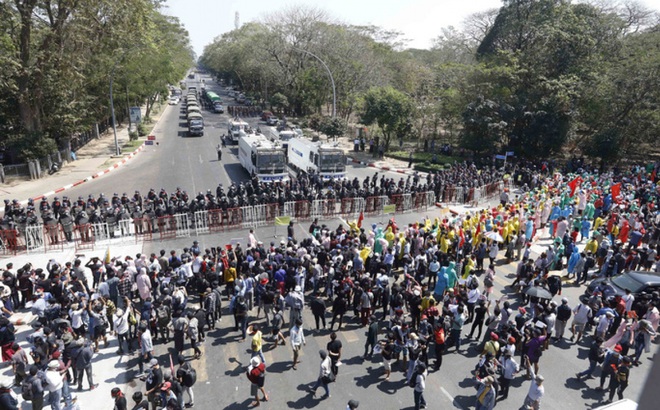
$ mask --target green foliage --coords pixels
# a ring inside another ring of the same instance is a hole
[[[410,133],[411,127],[410,118],[413,112],[413,105],[411,100],[408,96],[397,90],[391,87],[380,87],[371,89],[364,95],[361,113],[361,123],[368,125],[377,124],[383,134],[385,147],[386,151],[389,147],[392,137],[404,138]]]
[[[288,98],[283,94],[278,92],[278,93],[273,94],[270,98],[270,105],[279,113],[280,113],[285,110],[286,110],[289,105]]]
[[[139,123],[137,129],[138,135],[142,137],[148,135],[150,131],[150,127],[147,125],[143,123]]]
[[[321,122],[319,131],[326,135],[330,138],[334,138],[341,137],[346,133],[347,129],[347,123],[342,119],[338,118],[324,117]]]
[[[130,132],[129,133],[129,139],[130,141],[134,141],[138,139],[139,137],[139,132],[137,131],[132,131]]]

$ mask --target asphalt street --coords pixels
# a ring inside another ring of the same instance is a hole
[[[317,378],[319,362],[318,350],[325,347],[329,339],[329,330],[313,331],[314,320],[308,309],[304,314],[307,344],[303,350],[303,362],[295,371],[290,368],[292,355],[289,344],[272,349],[270,343],[264,348],[267,365],[266,388],[271,400],[260,407],[274,409],[293,408],[343,409],[349,399],[354,398],[361,402],[360,409],[411,409],[413,404],[413,391],[405,383],[405,375],[397,365],[393,366],[393,373],[389,381],[384,381],[379,355],[372,360],[363,361],[365,331],[349,311],[347,324],[338,334],[343,346],[342,361],[337,382],[331,385],[331,397],[322,401],[312,398],[306,391]],[[239,343],[240,333],[233,330],[233,319],[227,312],[228,301],[223,300],[223,319],[216,330],[209,332],[202,349],[205,355],[192,362],[198,372],[198,382],[195,388],[196,408],[245,409],[251,402],[250,385],[244,373],[250,358],[250,341]],[[598,386],[598,378],[578,382],[574,373],[586,369],[590,337],[578,344],[566,341],[550,347],[540,360],[540,372],[545,378],[546,395],[541,402],[544,409],[596,409],[607,396],[593,389]],[[445,355],[441,371],[429,374],[425,396],[431,408],[473,408],[476,393],[474,379],[471,373],[478,361],[477,342],[464,340],[463,352],[459,355],[452,350]],[[198,239],[202,249],[239,241],[245,247],[248,230],[178,239],[174,241],[145,243],[143,249],[145,253],[181,248],[191,245],[193,240]],[[503,297],[517,308],[518,300],[508,287],[515,275],[515,263],[508,264],[498,261],[494,298]],[[632,369],[630,385],[625,393],[625,397],[637,400],[650,369],[652,355],[644,354],[642,365]],[[497,408],[518,409],[522,404],[530,384],[522,371],[514,381],[508,399],[498,403]],[[256,229],[258,239],[268,243],[272,240],[277,243],[283,238],[284,230],[269,227]],[[572,307],[585,289],[566,283],[562,296],[568,297]],[[436,212],[396,215],[399,226],[416,221],[425,216],[434,217]],[[165,362],[169,361],[168,354],[173,352],[172,347],[159,344],[157,350]],[[296,238],[303,238],[306,234],[309,222],[296,223]],[[383,217],[364,219],[365,226],[386,221]],[[255,319],[256,309],[251,312],[250,323],[265,323],[263,317]],[[334,229],[342,220],[321,221]],[[469,328],[462,331],[465,338]],[[326,319],[332,318],[329,309]],[[187,349],[186,354],[190,356],[193,352]]]

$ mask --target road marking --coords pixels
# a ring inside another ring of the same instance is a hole
[[[203,160],[201,154],[199,154],[199,158],[198,160],[200,164],[203,164]]]
[[[459,409],[464,410],[462,406],[460,404],[456,403],[454,399],[445,388],[441,386],[440,388],[443,394],[450,400],[454,407]]]
[[[208,375],[206,363],[206,360],[202,361],[203,360],[193,360],[192,363],[193,368],[196,370],[198,381],[204,382],[208,380]],[[203,343],[199,345],[200,350],[202,353],[202,357],[206,357],[205,346]]]

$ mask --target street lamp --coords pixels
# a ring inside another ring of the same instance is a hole
[[[331,72],[329,68],[323,60],[312,52],[296,47],[292,46],[292,48],[300,52],[308,54],[313,57],[320,62],[325,69],[330,79],[332,87],[333,98],[332,113],[332,118],[336,118],[336,91],[334,79]]]

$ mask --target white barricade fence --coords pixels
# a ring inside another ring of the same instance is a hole
[[[327,200],[314,200],[311,205],[311,208],[310,215],[312,219],[317,218],[321,219],[324,215],[324,211],[326,204]]]
[[[295,217],[295,206],[296,202],[294,201],[289,201],[284,203],[284,205],[283,210],[281,215],[284,216],[290,216],[293,220]]]
[[[44,230],[44,226],[41,224],[37,225],[26,225],[24,233],[26,250],[28,253],[32,252],[36,252],[45,251]]]
[[[411,212],[413,207],[412,195],[410,194],[403,194],[402,197],[402,212],[405,213]]]
[[[196,235],[209,233],[208,218],[208,210],[201,210],[194,213],[194,224]]]
[[[483,187],[479,187],[474,189],[473,200],[473,201],[476,205],[481,199],[483,195]]]
[[[353,199],[353,207],[352,211],[349,215],[357,216],[362,212],[364,212],[366,208],[366,199],[362,197],[356,197],[354,198]]]
[[[252,226],[263,226],[267,225],[267,217],[268,211],[267,207],[270,205],[253,205]]]
[[[176,237],[190,237],[190,230],[192,226],[190,219],[190,215],[186,213],[187,214],[175,214],[174,216],[176,223]]]
[[[95,223],[91,225],[94,236],[95,243],[103,242],[105,241],[109,241],[110,237],[110,232],[109,227],[107,223]]]
[[[240,208],[241,209],[242,221],[242,227],[245,228],[250,227],[255,225],[253,223],[254,219],[254,211],[253,207],[249,206],[245,206]]]
[[[135,234],[135,226],[132,219],[125,219],[117,221],[117,224],[119,235],[122,239],[132,239]]]
[[[436,200],[436,196],[434,191],[426,191],[425,196],[426,194],[426,205],[427,209],[429,209],[433,207],[435,207]]]

